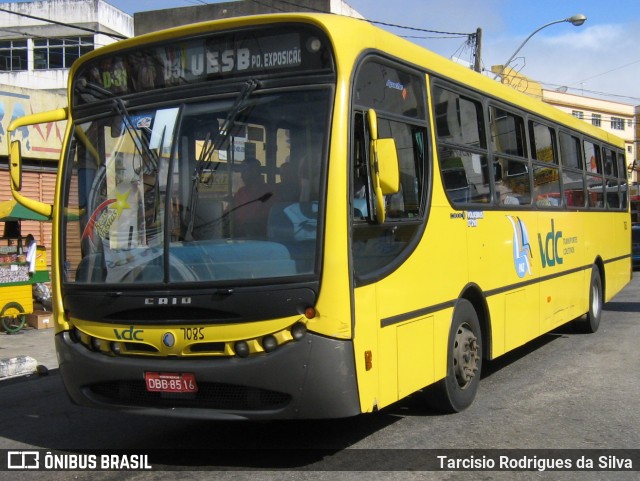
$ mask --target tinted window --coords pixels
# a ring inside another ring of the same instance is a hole
[[[438,151],[442,181],[452,204],[485,203],[491,202],[489,166],[482,106],[478,101],[436,86],[433,90],[433,100],[438,141]]]
[[[374,109],[378,112],[386,112],[414,118],[424,118],[424,86],[421,78],[383,63],[372,61],[363,65],[358,74],[354,102],[358,105]]]
[[[582,169],[583,164],[580,149],[580,143],[579,139],[564,132],[560,132],[559,139],[562,166],[577,169]]]
[[[524,122],[522,117],[516,115],[496,107],[490,107],[491,135],[491,145],[494,152],[523,157],[527,155],[525,144],[525,139]]]

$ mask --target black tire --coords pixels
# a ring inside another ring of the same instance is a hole
[[[26,314],[24,314],[24,309],[19,303],[15,302],[10,302],[4,306],[0,312],[0,316],[4,330],[10,334],[20,331],[23,327],[26,321]],[[14,309],[18,311],[18,315],[4,315],[10,309]]]
[[[444,378],[424,391],[426,401],[432,408],[445,413],[453,413],[462,411],[471,405],[475,397],[478,387],[481,373],[482,361],[482,338],[479,320],[473,305],[465,299],[460,299],[455,307],[450,330],[448,344],[447,374]]]
[[[595,266],[592,266],[591,277],[589,291],[589,304],[587,314],[576,321],[575,325],[578,331],[584,333],[595,333],[599,328],[604,302],[604,294],[602,281],[599,269]]]

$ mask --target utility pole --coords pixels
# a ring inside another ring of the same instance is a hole
[[[482,32],[482,28],[477,28],[475,36],[474,62],[474,71],[481,72],[482,67],[481,66],[481,54]]]

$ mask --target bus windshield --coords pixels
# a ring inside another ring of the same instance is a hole
[[[235,94],[167,105],[130,108],[116,98],[104,105],[104,112],[76,122],[64,178],[63,267],[65,283],[129,283],[142,284],[212,282],[259,282],[267,279],[317,275],[319,206],[326,161],[326,145],[332,90],[324,86],[261,91],[256,81],[246,81]]]

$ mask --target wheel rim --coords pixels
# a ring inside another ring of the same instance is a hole
[[[477,372],[480,359],[479,346],[478,339],[466,323],[458,327],[454,341],[453,358],[453,364],[455,376],[460,389],[464,389],[471,384]]]
[[[592,287],[592,292],[591,309],[594,317],[598,317],[601,307],[600,291],[598,285],[594,284]]]

